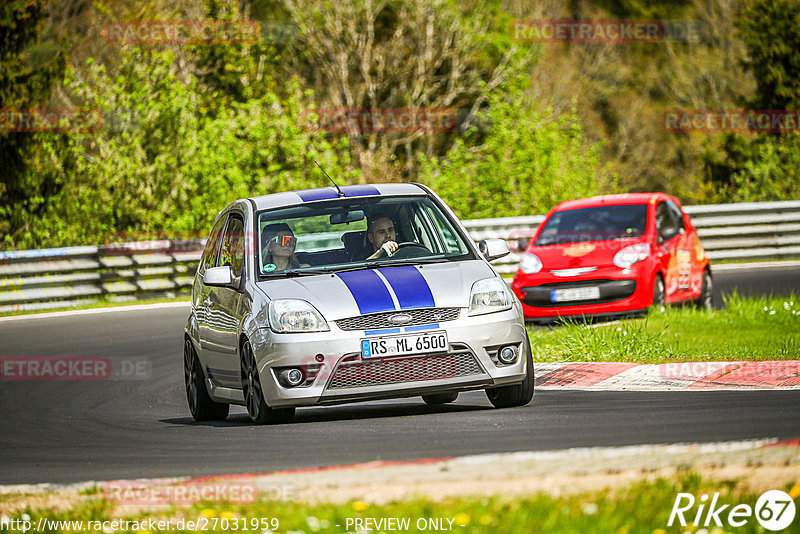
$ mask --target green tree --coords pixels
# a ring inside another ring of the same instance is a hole
[[[0,120],[0,243],[16,232],[45,205],[47,199],[58,190],[59,185],[52,175],[41,173],[30,165],[37,157],[36,152],[43,137],[50,137],[56,134],[38,134],[27,131],[14,131],[19,128],[13,124],[21,114],[29,114],[32,109],[48,104],[54,85],[61,80],[66,64],[64,42],[41,41],[40,36],[47,14],[47,0],[5,0],[0,7],[0,113],[4,114]]]
[[[468,131],[464,139],[457,140],[444,158],[421,156],[420,180],[434,188],[461,218],[485,218],[528,215],[544,213],[560,201],[616,190],[615,180],[604,171],[598,160],[599,144],[585,144],[579,122],[575,114],[565,114],[558,117],[535,111],[523,98],[523,87],[518,85],[490,96],[488,108],[479,114],[479,126]]]
[[[462,111],[460,120],[468,124],[491,92],[508,78],[525,72],[535,59],[537,48],[513,42],[508,32],[512,17],[503,11],[501,1],[459,2],[452,0],[392,0],[377,2],[358,0],[319,1],[280,0],[289,22],[297,28],[297,37],[281,49],[285,69],[315,91],[318,107],[342,110],[403,109],[454,109]],[[416,173],[417,153],[424,152],[427,156],[442,155],[457,137],[459,133],[428,131],[424,128],[400,128],[396,131],[377,131],[353,121],[338,135],[347,136],[353,157],[365,180],[396,181],[407,179]]]
[[[753,74],[757,85],[756,94],[750,104],[757,109],[800,109],[800,39],[800,3],[795,0],[756,0],[749,4],[738,20],[738,26],[748,51],[746,66]]]
[[[794,0],[755,0],[748,4],[737,23],[749,54],[744,66],[753,74],[757,84],[755,95],[745,103],[753,110],[800,110],[800,3]],[[722,139],[722,153],[718,156],[711,151],[707,156],[710,178],[723,188],[722,198],[731,201],[768,201],[800,198],[800,133],[795,129],[781,132],[744,135],[726,134]]]
[[[357,181],[357,175],[349,171],[346,146],[334,145],[302,123],[312,95],[303,94],[295,84],[287,83],[285,99],[269,93],[260,98],[232,103],[212,115],[195,105],[200,98],[197,79],[176,68],[173,52],[132,49],[122,52],[119,75],[109,76],[102,65],[90,64],[82,81],[70,76],[65,87],[77,99],[107,110],[107,116],[119,110],[121,121],[106,124],[101,131],[70,134],[66,148],[52,141],[43,146],[49,171],[60,176],[65,185],[43,213],[40,221],[12,243],[16,248],[85,244],[161,236],[205,236],[217,212],[233,199],[327,184],[312,161],[316,159],[343,183]]]

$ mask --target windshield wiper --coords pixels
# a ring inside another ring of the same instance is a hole
[[[268,273],[261,273],[261,276],[271,278],[286,278],[291,277],[312,276],[317,275],[330,274],[331,270],[319,270],[297,269],[288,270]]]
[[[451,261],[445,258],[432,259],[410,259],[395,261],[372,261],[367,263],[341,268],[333,269],[329,272],[344,272],[379,268],[384,267],[403,266],[425,264],[439,263]]]
[[[444,257],[439,258],[432,258],[412,259],[402,260],[394,262],[383,262],[382,265],[398,266],[402,266],[420,264],[426,264],[439,263],[452,261]]]

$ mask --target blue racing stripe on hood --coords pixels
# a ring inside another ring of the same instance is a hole
[[[385,284],[375,272],[370,270],[335,273],[345,284],[350,291],[354,298],[361,314],[367,314],[388,311],[392,311],[396,309],[390,293]]]
[[[381,269],[378,271],[384,276],[391,286],[395,294],[402,309],[435,307],[435,301],[429,286],[426,280],[416,267],[412,266],[401,266]]]

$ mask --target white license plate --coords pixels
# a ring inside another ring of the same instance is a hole
[[[407,355],[411,354],[443,352],[447,351],[448,347],[447,334],[443,331],[436,331],[417,334],[387,337],[370,338],[361,340],[362,354],[364,358]]]
[[[551,301],[554,302],[570,301],[585,300],[592,300],[600,298],[600,291],[599,287],[579,287],[575,288],[561,289],[551,290]]]

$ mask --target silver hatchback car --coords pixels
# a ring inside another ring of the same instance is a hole
[[[282,422],[291,419],[296,407],[322,405],[419,395],[428,404],[452,403],[461,391],[484,389],[495,407],[522,406],[532,401],[534,384],[533,363],[520,303],[488,262],[509,253],[505,240],[489,239],[475,246],[454,214],[434,192],[418,183],[332,187],[281,193],[235,201],[218,214],[202,256],[192,288],[192,309],[185,328],[184,361],[185,385],[190,412],[195,420],[225,419],[230,404],[245,405],[253,423]]]

